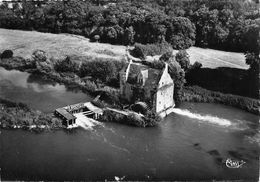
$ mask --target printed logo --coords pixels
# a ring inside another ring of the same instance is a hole
[[[229,168],[241,168],[243,164],[247,163],[246,162],[242,160],[238,161],[239,160],[233,160],[229,158],[226,160],[226,166]]]

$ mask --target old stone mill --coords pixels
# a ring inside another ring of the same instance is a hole
[[[168,65],[169,64],[165,63],[164,69],[161,70],[152,68],[148,66],[143,64],[138,58],[135,58],[129,54],[127,48],[127,55],[128,64],[121,70],[119,74],[120,78],[120,92],[121,98],[126,100],[133,106],[138,106],[136,107],[131,107],[131,109],[139,114],[143,114],[139,109],[135,110],[134,108],[142,107],[145,109],[154,111],[162,118],[166,116],[171,113],[175,105],[174,98],[173,99],[174,91],[174,81],[171,77],[168,71]],[[80,103],[71,105],[56,109],[54,114],[63,120],[63,125],[68,126],[72,126],[76,124],[78,120],[82,120],[90,118],[97,120],[103,115],[104,110],[108,110],[122,114],[123,112],[126,116],[129,110],[124,110],[124,111],[111,108],[100,108],[92,102],[88,102],[84,103]],[[100,96],[93,100],[97,101]]]

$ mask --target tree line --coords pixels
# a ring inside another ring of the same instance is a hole
[[[35,30],[43,32],[60,33],[69,33],[82,35],[90,38],[91,40],[116,44],[130,45],[136,42],[144,44],[148,44],[167,42],[175,49],[186,49],[193,45],[234,51],[250,51],[257,45],[260,17],[259,9],[257,11],[257,2],[242,0],[173,0],[116,0],[111,3],[107,0],[88,0],[84,1],[76,0],[68,1],[51,1],[41,6],[36,6],[33,2],[23,1],[21,4],[15,3],[12,8],[8,8],[7,2],[0,5],[0,27],[4,28],[30,30]]]

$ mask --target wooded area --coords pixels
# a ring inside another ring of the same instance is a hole
[[[248,80],[251,84],[253,92],[252,97],[259,97],[259,76],[260,26],[260,13],[258,0],[185,0],[120,0],[115,1],[101,0],[90,0],[86,1],[74,0],[68,1],[48,1],[46,4],[38,5],[32,2],[23,1],[20,3],[14,3],[12,8],[9,8],[7,3],[3,3],[0,7],[0,27],[12,29],[35,30],[43,32],[79,34],[89,38],[93,41],[125,45],[132,45],[135,43],[160,45],[165,43],[171,45],[173,49],[186,49],[194,45],[196,46],[231,51],[245,52],[246,58],[246,63],[250,65]]]
[[[146,0],[139,1],[135,0],[119,0],[111,2],[107,0],[100,1],[94,0],[83,1],[77,0],[71,0],[69,1],[50,1],[43,5],[38,6],[32,2],[23,1],[20,3],[14,3],[12,9],[8,8],[7,3],[3,3],[0,7],[0,27],[4,28],[32,30],[55,33],[70,33],[83,35],[90,38],[94,41],[108,42],[114,44],[123,44],[127,45],[136,42],[145,44],[166,41],[172,45],[174,49],[184,49],[193,45],[240,52],[251,51],[257,47],[258,48],[257,37],[259,32],[259,18],[260,14],[257,2],[242,0],[229,0],[225,1],[219,0]]]

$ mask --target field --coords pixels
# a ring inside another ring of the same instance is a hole
[[[7,49],[10,49],[14,51],[15,56],[21,56],[27,58],[29,58],[34,50],[39,49],[46,51],[50,56],[57,57],[63,57],[66,55],[76,55],[90,57],[94,57],[111,58],[120,59],[124,57],[125,51],[125,46],[112,45],[108,44],[100,43],[95,43],[91,42],[85,37],[67,34],[59,34],[43,33],[32,31],[9,30],[5,29],[0,29],[0,52]],[[237,53],[221,51],[210,49],[205,49],[196,47],[192,47],[186,51],[190,54],[190,58],[191,63],[197,61],[202,63],[204,67],[212,68],[221,67],[232,67],[237,68],[246,69],[249,67],[245,63],[245,56],[241,53]]]
[[[34,50],[39,49],[46,51],[50,56],[57,57],[62,57],[66,55],[76,55],[90,57],[107,57],[107,58],[111,57],[119,59],[122,57],[125,51],[125,46],[116,46],[108,44],[96,43],[89,42],[89,39],[80,36],[65,34],[58,34],[44,33],[32,31],[9,30],[5,29],[0,29],[0,50],[1,52],[6,49],[10,49],[14,51],[15,56],[21,56],[27,58],[29,58]]]

